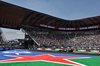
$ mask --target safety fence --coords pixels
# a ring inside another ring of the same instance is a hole
[[[100,53],[100,50],[91,50],[87,49],[83,50],[78,50],[74,49],[73,51],[77,53]]]
[[[100,50],[88,50],[90,49],[81,50],[73,49],[73,52],[80,53],[100,53]],[[35,50],[44,50],[55,51],[64,50],[64,48],[38,48]]]
[[[0,51],[12,50],[15,48],[9,47],[4,47],[2,48],[1,46]]]

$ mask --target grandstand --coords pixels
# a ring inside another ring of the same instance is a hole
[[[18,30],[22,28],[25,33],[25,37],[24,42],[25,42],[24,47],[25,49],[36,48],[38,47],[43,48],[65,48],[69,47],[75,49],[100,49],[100,20],[100,16],[91,17],[83,19],[77,20],[66,20],[62,19],[52,16],[42,13],[32,10],[28,9],[18,6],[1,1],[0,2],[0,7],[3,7],[1,8],[0,9],[0,26],[2,27],[14,29],[18,29]]]
[[[3,42],[4,40],[2,34],[2,30],[0,28],[0,42]]]
[[[99,29],[97,30],[80,31],[61,31],[49,30],[44,28],[34,27],[25,27],[23,28],[30,37],[31,38],[32,38],[36,45],[37,43],[38,47],[53,48],[60,48],[73,47],[75,49],[100,49],[100,43],[99,38],[100,40],[99,36],[100,38],[100,30]],[[32,47],[31,45],[30,48]]]

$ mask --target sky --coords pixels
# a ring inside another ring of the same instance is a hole
[[[25,8],[33,10],[47,14],[60,18],[67,20],[74,20],[81,19],[89,17],[99,16],[100,14],[100,0],[1,0],[3,1],[17,5]],[[3,30],[5,30],[4,28]]]

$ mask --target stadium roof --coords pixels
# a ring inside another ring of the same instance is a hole
[[[66,20],[62,19],[52,16],[42,13],[32,10],[28,9],[18,6],[11,4],[1,1],[0,2],[0,25],[1,27],[5,27],[15,29],[19,29],[23,26],[21,25],[33,26],[37,26],[49,28],[63,30],[82,30],[89,29],[100,28],[100,16],[93,17],[77,20]]]

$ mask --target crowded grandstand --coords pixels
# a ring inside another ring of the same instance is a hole
[[[99,39],[100,35],[100,30],[96,30],[82,31],[58,31],[42,28],[36,27],[28,28],[30,27],[25,27],[24,29],[33,40],[39,47],[52,48],[64,48],[71,47],[75,49],[100,49],[100,43],[99,45],[100,40],[99,42],[100,37]]]

